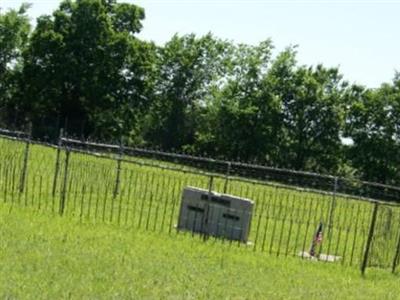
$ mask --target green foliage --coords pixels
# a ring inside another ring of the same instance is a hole
[[[230,57],[230,69],[220,89],[214,92],[207,106],[200,129],[197,133],[200,151],[217,156],[222,155],[229,158],[239,158],[249,160],[273,161],[268,159],[271,154],[279,124],[278,116],[280,103],[270,92],[265,82],[266,73],[270,59],[272,46],[270,41],[265,41],[256,46],[239,45],[236,47],[232,46],[233,50]]]
[[[144,126],[144,133],[145,139],[151,145],[156,145],[166,150],[179,149],[186,145],[194,144],[194,137],[198,122],[197,116],[204,106],[206,100],[224,73],[226,62],[226,56],[231,44],[215,38],[210,34],[200,38],[192,34],[181,37],[176,35],[163,47],[158,49],[158,64],[157,83],[155,89],[155,97],[149,114]]]
[[[26,14],[27,9],[29,8],[29,4],[24,4],[17,10],[11,10],[2,15],[0,12],[0,125],[3,120],[1,115],[12,109],[14,104],[14,97],[17,92],[18,75],[20,75],[21,65],[21,54],[27,45],[30,28],[29,20]]]
[[[343,160],[340,136],[343,120],[343,93],[346,87],[337,69],[327,69],[320,65],[314,68],[310,67],[296,66],[295,48],[288,48],[271,61],[271,42],[267,41],[257,46],[238,45],[232,57],[233,70],[226,83],[214,94],[214,98],[207,107],[208,111],[202,123],[205,124],[198,133],[199,148],[214,155],[222,154],[228,157],[263,162],[289,168],[335,173]]]
[[[291,84],[284,93],[282,100],[283,104],[283,135],[282,133],[283,144],[280,148],[284,154],[280,158],[284,160],[289,168],[310,170],[324,173],[328,172],[335,173],[338,168],[342,158],[341,151],[340,133],[343,122],[343,111],[342,106],[343,84],[337,69],[327,69],[320,65],[315,68],[301,67],[294,71]]]
[[[25,53],[24,78],[24,89],[26,110],[30,112],[32,119],[58,115],[61,120],[69,119],[71,134],[79,130],[77,123],[86,123],[86,133],[109,139],[124,134],[129,136],[136,127],[138,114],[148,103],[148,99],[152,84],[152,61],[154,57],[154,46],[150,43],[140,41],[134,36],[140,29],[144,13],[142,9],[133,5],[119,4],[113,1],[82,0],[80,1],[64,1],[52,16],[39,17],[37,26],[32,35],[30,47]]]
[[[374,90],[347,84],[337,68],[328,68],[322,65],[310,66],[299,65],[296,60],[297,47],[289,47],[275,55],[270,39],[255,45],[238,44],[216,38],[210,33],[200,37],[193,34],[181,36],[175,35],[162,47],[138,38],[145,15],[144,10],[136,5],[110,0],[65,0],[51,15],[38,17],[36,28],[31,32],[26,12],[30,5],[23,4],[19,10],[12,10],[0,15],[0,124],[4,125],[16,123],[22,126],[32,120],[35,136],[57,138],[59,127],[67,127],[68,134],[125,143],[223,158],[251,161],[280,167],[349,176],[392,184],[400,183],[399,127],[400,77],[397,73],[392,83],[385,84]],[[346,146],[342,143],[342,137],[348,137],[354,143]]]
[[[400,116],[400,82],[398,74],[393,81],[393,84],[383,84],[378,90],[369,90],[358,86],[354,86],[349,94],[347,123],[346,132],[353,139],[354,144],[349,150],[349,155],[354,166],[364,179],[390,184],[397,184],[400,179],[399,175],[400,167],[400,128],[399,124]]]

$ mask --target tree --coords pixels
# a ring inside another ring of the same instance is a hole
[[[374,90],[368,89],[358,86],[353,86],[348,96],[348,104],[349,108],[346,123],[346,135],[353,139],[353,144],[349,150],[348,155],[352,164],[358,171],[359,176],[365,180],[374,181],[389,184],[398,184],[400,181],[400,122],[400,77],[397,73],[392,84],[384,84],[378,89]]]
[[[271,41],[267,40],[256,46],[240,45],[234,47],[230,57],[230,68],[220,89],[214,92],[209,102],[202,126],[197,134],[197,147],[201,152],[231,159],[257,160],[263,162],[272,162],[276,143],[276,130],[279,125],[277,117],[280,106],[275,97],[271,94],[266,81],[266,77],[271,56],[272,46]]]
[[[157,146],[167,150],[173,149],[177,150],[182,149],[193,144],[198,121],[199,112],[205,105],[206,99],[224,72],[225,57],[229,47],[228,43],[214,38],[211,34],[199,38],[192,34],[180,37],[176,35],[162,47],[158,48],[158,75],[155,93],[156,99],[144,126],[145,138],[150,145]]]
[[[55,116],[62,120],[68,119],[68,130],[73,134],[78,134],[84,125],[84,134],[110,139],[118,137],[123,133],[131,137],[135,134],[138,116],[144,107],[149,104],[152,79],[154,52],[154,45],[140,41],[134,36],[140,31],[144,13],[143,9],[131,4],[118,4],[112,0],[83,0],[71,1],[67,0],[61,3],[59,8],[50,16],[43,16],[38,19],[37,26],[32,36],[29,49],[25,52],[24,79],[23,87],[26,111],[30,111],[30,116],[34,121]]]
[[[56,137],[58,133],[56,124],[68,119],[68,133],[112,140],[123,138],[126,143],[139,143],[169,150],[184,150],[193,153],[231,159],[240,159],[288,168],[340,174],[350,168],[357,168],[358,176],[364,179],[393,184],[400,182],[400,75],[396,74],[394,81],[375,90],[354,86],[349,87],[337,69],[321,66],[298,66],[296,59],[296,47],[289,47],[273,58],[273,44],[268,40],[254,46],[233,43],[216,38],[210,34],[200,37],[193,35],[175,36],[162,47],[137,39],[144,17],[143,9],[135,5],[109,0],[64,0],[53,14],[38,18],[36,27],[31,34],[27,14],[28,4],[0,15],[0,113],[0,122],[9,123],[12,115],[18,115],[18,122],[33,120],[36,135],[42,136],[46,133]],[[342,136],[350,137],[355,144],[344,147],[341,141]]]
[[[315,67],[297,66],[295,57],[296,53],[295,48],[288,48],[277,57],[271,67],[268,77],[268,83],[273,94],[280,99],[281,104],[280,127],[278,142],[279,154],[276,158],[277,164],[282,167],[320,172],[337,172],[343,160],[341,145],[341,135],[344,122],[344,110],[343,99],[347,84],[343,79],[336,68],[326,68],[321,65]]]
[[[15,117],[17,108],[15,107],[14,98],[17,91],[17,83],[21,68],[21,54],[27,45],[30,29],[29,20],[26,13],[29,8],[29,4],[24,4],[17,10],[11,10],[2,15],[0,12],[0,122],[9,120],[11,118]],[[1,113],[3,114],[3,118],[1,117]]]
[[[341,152],[341,141],[340,137],[343,124],[343,92],[345,84],[341,86],[341,77],[336,69],[326,69],[320,65],[315,68],[300,67],[294,74],[294,88],[292,91],[292,97],[288,97],[283,100],[284,107],[283,112],[284,124],[283,128],[285,139],[284,145],[281,148],[284,154],[283,156],[289,167],[297,169],[310,170],[320,172],[338,172],[342,157]]]

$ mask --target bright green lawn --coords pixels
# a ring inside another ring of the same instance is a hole
[[[92,225],[82,224],[70,217],[60,217],[34,212],[30,209],[14,206],[9,214],[11,205],[0,203],[0,299],[156,299],[316,299],[400,299],[399,276],[385,271],[369,269],[365,278],[361,277],[357,269],[327,263],[315,262],[289,257],[284,259],[258,252],[254,253],[243,248],[232,247],[228,248],[228,244],[212,241],[205,243],[188,235],[168,235],[122,228],[103,224]]]
[[[24,191],[20,192],[25,148],[25,143],[0,138],[0,202],[13,203],[19,206],[28,206],[31,210],[58,214],[63,199],[65,204],[64,215],[86,223],[105,224],[117,224],[123,227],[170,234],[178,218],[182,189],[188,185],[208,189],[210,178],[204,174],[163,169],[153,166],[125,162],[121,163],[117,197],[113,197],[117,180],[117,161],[83,154],[70,153],[67,176],[65,176],[66,153],[61,151],[59,170],[53,195],[53,189],[56,160],[56,152],[55,148],[31,145],[28,160]],[[254,250],[275,255],[296,257],[300,251],[308,251],[316,229],[321,221],[324,225],[324,240],[317,251],[342,257],[340,264],[351,265],[358,269],[362,260],[373,207],[370,203],[326,194],[308,192],[289,188],[248,182],[240,178],[231,178],[227,187],[227,193],[251,199],[255,202],[249,239],[252,243],[250,254]],[[368,265],[391,268],[400,231],[400,207],[392,208],[381,206],[379,210],[374,239]],[[223,192],[225,185],[225,177],[214,177],[212,190]],[[61,196],[65,190],[65,199]]]

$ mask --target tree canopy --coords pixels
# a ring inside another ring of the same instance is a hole
[[[26,49],[29,37],[30,29],[30,25],[28,17],[26,13],[30,5],[24,4],[17,10],[11,10],[2,15],[0,12],[0,124],[5,121],[9,121],[10,111],[15,110],[14,96],[18,90],[17,82],[22,68],[22,52]]]
[[[35,28],[31,30],[27,12],[29,5],[22,5],[20,9],[0,12],[0,126],[21,126],[32,121],[35,135],[55,137],[60,127],[65,127],[69,134],[111,141],[120,140],[127,144],[236,160],[243,160],[294,169],[353,176],[363,179],[392,184],[400,184],[400,75],[396,73],[391,83],[384,83],[376,89],[348,83],[338,69],[321,65],[309,66],[297,63],[297,47],[291,46],[278,52],[270,39],[255,45],[238,44],[216,37],[210,33],[203,36],[175,34],[163,46],[138,38],[145,16],[144,10],[137,5],[108,0],[64,0],[52,14],[39,17]],[[351,143],[343,144],[344,137]]]

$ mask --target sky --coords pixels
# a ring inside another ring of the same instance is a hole
[[[121,0],[141,6],[145,9],[146,17],[140,37],[147,40],[152,40],[158,44],[162,44],[169,40],[175,33],[181,34],[194,33],[201,35],[211,32],[218,37],[240,43],[256,44],[271,37],[275,47],[275,55],[289,45],[298,45],[298,64],[315,65],[321,63],[327,67],[338,67],[346,80],[373,88],[377,87],[384,82],[391,82],[396,70],[400,71],[400,0],[348,0],[281,0],[213,0]],[[57,0],[0,0],[0,8],[5,9],[18,7],[22,2],[29,2],[33,5],[29,12],[33,24],[37,16],[44,14],[51,14],[61,1]]]

